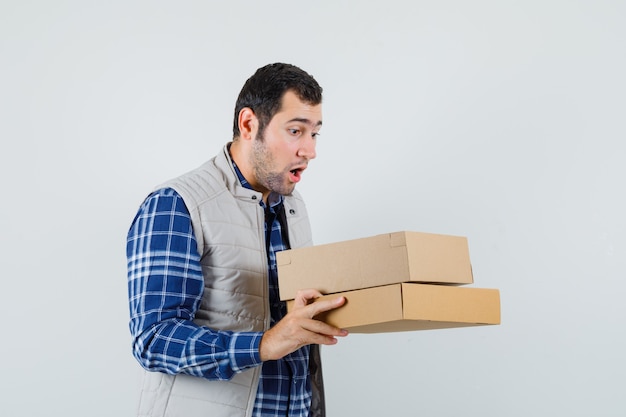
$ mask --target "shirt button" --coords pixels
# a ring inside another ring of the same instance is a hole
[[[290,214],[294,215],[295,214],[295,210],[294,209],[290,209],[289,212]]]

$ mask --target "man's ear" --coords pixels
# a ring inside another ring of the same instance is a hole
[[[253,110],[248,107],[244,107],[239,113],[238,120],[238,124],[240,132],[240,138],[246,140],[253,139],[251,138],[255,137],[258,129],[258,120]]]

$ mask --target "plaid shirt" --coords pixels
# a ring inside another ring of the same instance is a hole
[[[129,230],[127,244],[129,303],[131,312],[130,329],[134,341],[133,354],[145,368],[172,374],[184,373],[209,379],[229,379],[236,373],[262,364],[262,369],[253,416],[307,416],[311,399],[311,391],[308,368],[309,347],[306,346],[277,361],[260,362],[258,347],[263,333],[219,331],[196,325],[193,318],[201,301],[204,281],[200,265],[200,258],[188,211],[181,197],[173,189],[162,189],[151,194],[141,206]],[[281,225],[276,214],[282,208],[283,196],[274,196],[268,208],[260,201],[266,213],[266,232],[272,325],[285,315],[285,303],[279,301],[275,252],[286,249],[282,236]],[[251,188],[237,168],[239,179],[244,187]]]

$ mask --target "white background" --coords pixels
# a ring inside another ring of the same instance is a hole
[[[136,407],[139,367],[132,358],[127,323],[125,241],[127,229],[141,200],[155,184],[200,165],[230,139],[234,101],[244,81],[258,67],[276,61],[295,63],[314,75],[324,88],[324,125],[316,159],[299,186],[308,203],[317,244],[406,230],[468,236],[476,287],[499,288],[502,301],[501,326],[377,335],[353,335],[324,351],[329,416],[626,416],[626,220],[626,144],[626,4],[622,1],[337,1],[329,2],[251,1],[0,1],[0,170],[3,196],[0,208],[2,292],[0,416],[132,416]]]

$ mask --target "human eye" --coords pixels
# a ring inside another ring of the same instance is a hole
[[[292,136],[296,136],[300,135],[301,131],[299,128],[289,128],[288,131]]]
[[[317,139],[320,135],[320,132],[312,132],[311,136],[312,136],[313,139]]]

